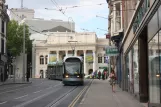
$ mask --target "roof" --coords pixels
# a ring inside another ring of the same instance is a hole
[[[43,32],[49,32],[47,31],[52,32],[58,32],[56,31],[61,32],[67,32],[65,31],[70,32],[71,32],[71,30],[65,27],[61,26],[59,26],[49,29],[41,31]],[[73,32],[73,31],[72,30],[72,32]]]

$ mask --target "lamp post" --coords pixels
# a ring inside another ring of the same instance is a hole
[[[71,21],[71,34],[72,32],[72,22],[74,22],[71,16],[70,18],[69,16],[68,20],[68,24],[70,19]]]
[[[15,57],[11,57],[12,59],[13,67],[13,71],[14,79],[13,77],[14,80],[13,81],[15,82],[15,68],[16,70],[15,61],[16,58]]]

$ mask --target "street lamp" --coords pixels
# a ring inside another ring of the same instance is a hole
[[[73,56],[74,56],[76,44],[77,42],[79,41],[68,41],[70,44],[73,52]],[[75,46],[73,48],[71,44],[72,42],[75,43]]]
[[[71,34],[72,32],[72,22],[74,22],[71,16],[70,18],[69,16],[68,20],[68,24],[70,19],[71,21]]]

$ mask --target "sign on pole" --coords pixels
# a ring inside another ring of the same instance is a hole
[[[113,46],[108,46],[110,47],[106,47],[106,55],[109,56],[117,56],[119,53],[118,48]]]

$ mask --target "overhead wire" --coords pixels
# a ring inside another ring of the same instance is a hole
[[[65,17],[69,18],[69,17],[66,13],[65,15],[65,10],[63,13],[62,9],[63,10],[58,4],[55,0],[51,0],[52,2],[56,7],[57,9],[58,7],[58,11],[60,11]],[[73,21],[75,24],[76,25],[77,25],[75,21],[74,21],[72,17],[71,17]],[[83,29],[82,27],[81,30]],[[102,3],[101,2],[101,4],[102,4]],[[107,3],[106,2],[106,4],[107,4]],[[86,31],[87,31],[87,30],[86,29]],[[88,31],[89,31],[89,30],[88,29]]]

